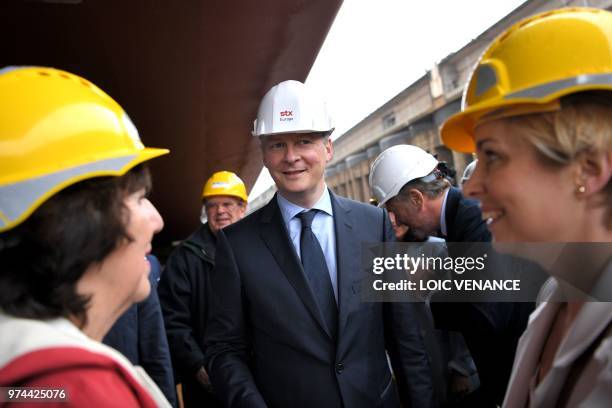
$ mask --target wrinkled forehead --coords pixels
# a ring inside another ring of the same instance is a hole
[[[260,140],[261,144],[266,143],[289,142],[304,139],[308,139],[315,140],[323,137],[327,134],[324,132],[308,132],[306,133],[282,133],[278,134],[264,135],[260,136]]]

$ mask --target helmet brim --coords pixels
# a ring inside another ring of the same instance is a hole
[[[84,180],[97,177],[114,176],[122,176],[137,165],[152,159],[169,153],[169,149],[149,148],[144,148],[132,154],[97,160],[33,178],[29,178],[9,184],[0,186],[0,228],[0,232],[10,230],[23,222],[38,208],[51,197],[67,187]]]

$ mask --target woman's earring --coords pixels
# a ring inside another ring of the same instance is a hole
[[[576,187],[576,193],[581,194],[585,193],[586,191],[586,187],[584,185],[580,185]]]

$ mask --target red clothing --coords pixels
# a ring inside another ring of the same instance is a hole
[[[56,402],[44,402],[44,407],[170,407],[169,403],[159,389],[140,367],[135,367],[121,354],[107,346],[89,338],[68,320],[61,318],[46,321],[16,318],[0,312],[0,387],[36,387],[55,388],[64,390],[67,396],[66,401]],[[30,407],[41,408],[41,399],[32,402],[0,403],[0,406]]]
[[[58,347],[37,350],[18,357],[0,370],[0,385],[5,386],[42,387],[57,387],[66,391],[68,403],[63,402],[45,403],[45,407],[85,407],[89,406],[104,407],[156,407],[155,403],[146,390],[119,364],[107,356],[79,348],[73,347]],[[40,407],[40,401],[34,401],[30,403],[19,402],[13,405],[17,407]],[[14,404],[6,404],[7,408]]]

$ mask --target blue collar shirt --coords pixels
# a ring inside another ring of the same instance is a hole
[[[324,254],[332,285],[336,302],[338,299],[335,233],[333,217],[333,212],[330,194],[326,185],[324,191],[317,202],[311,208],[319,210],[315,216],[312,223],[312,230],[320,244]],[[296,217],[299,213],[304,212],[309,210],[293,203],[286,199],[278,192],[276,198],[285,225],[297,254],[300,258],[300,246],[301,224],[300,219]]]

